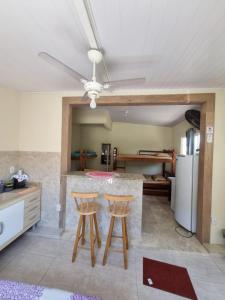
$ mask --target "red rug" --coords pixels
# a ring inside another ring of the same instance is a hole
[[[146,258],[143,258],[143,284],[149,286],[175,294],[181,296],[188,298],[188,299],[197,300],[197,296],[196,295],[189,276],[187,269],[182,267],[162,262]]]

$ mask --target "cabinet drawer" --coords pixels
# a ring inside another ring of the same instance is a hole
[[[40,203],[40,191],[30,194],[32,195],[27,196],[25,200],[24,215],[24,229],[27,228],[31,227],[34,224],[40,220],[40,208],[41,210]]]
[[[30,205],[26,207],[25,206],[24,213],[24,217],[27,218],[25,217],[31,214],[36,212],[39,213],[40,213],[40,202],[35,202],[33,203],[31,204],[33,205]]]
[[[40,203],[40,193],[37,193],[33,195],[33,196],[26,199],[25,200],[25,210],[27,207],[31,207],[36,204]]]
[[[27,226],[31,226],[35,223],[40,220],[40,208],[39,210],[33,211],[28,214],[24,217],[24,228],[29,227]]]

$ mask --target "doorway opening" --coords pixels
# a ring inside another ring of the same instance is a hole
[[[182,94],[180,95],[162,95],[128,96],[122,96],[104,97],[100,98],[98,103],[99,107],[106,106],[131,106],[152,105],[199,105],[201,112],[201,121],[200,132],[201,148],[199,160],[198,200],[197,215],[197,239],[202,243],[207,243],[210,239],[210,221],[211,199],[212,166],[213,144],[212,142],[207,142],[206,129],[209,125],[211,128],[214,124],[214,104],[215,94]],[[61,173],[64,175],[71,170],[71,145],[72,123],[72,114],[73,108],[78,109],[83,108],[89,104],[88,101],[83,101],[76,97],[65,97],[63,100],[63,117],[62,140],[62,158]],[[65,199],[66,187],[66,183],[65,176],[62,176],[61,185],[61,204],[62,210],[60,213],[60,226],[62,229],[65,225],[65,209],[66,203]],[[164,200],[162,200],[160,205],[162,206]],[[146,149],[138,149],[142,151]],[[146,228],[145,224],[142,228]],[[151,205],[152,208],[155,205]]]

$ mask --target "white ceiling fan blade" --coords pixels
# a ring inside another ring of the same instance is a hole
[[[84,79],[84,80],[88,80],[85,77],[70,67],[65,64],[61,61],[49,54],[45,52],[41,52],[37,55],[41,58],[47,62],[62,70],[77,80],[80,81]]]
[[[125,79],[106,82],[104,82],[104,86],[105,86],[105,84],[107,89],[107,84],[109,88],[114,87],[121,87],[130,85],[139,84],[145,83],[146,79],[144,77],[142,78]]]
[[[90,0],[73,0],[74,6],[76,8],[76,12],[78,13],[80,21],[82,25],[84,32],[89,43],[90,48],[93,49],[99,49],[99,51],[101,51],[103,47],[102,47],[96,24],[94,17]],[[109,80],[109,74],[107,66],[105,60],[103,55],[102,64],[106,80]]]

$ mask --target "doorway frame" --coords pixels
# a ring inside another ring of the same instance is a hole
[[[198,191],[197,214],[197,229],[196,236],[200,243],[210,243],[211,214],[212,196],[212,181],[213,159],[213,143],[207,143],[207,127],[211,125],[214,129],[215,107],[215,93],[183,93],[181,94],[134,95],[108,96],[101,96],[97,101],[97,106],[117,106],[170,105],[200,105],[201,109],[200,136],[200,147],[199,170]],[[62,97],[62,128],[61,151],[61,167],[60,190],[60,200],[61,210],[59,214],[59,227],[62,232],[65,228],[66,210],[66,185],[67,179],[66,174],[70,172],[71,164],[71,148],[72,126],[72,109],[75,107],[80,107],[89,105],[89,100],[84,100],[79,97]]]

